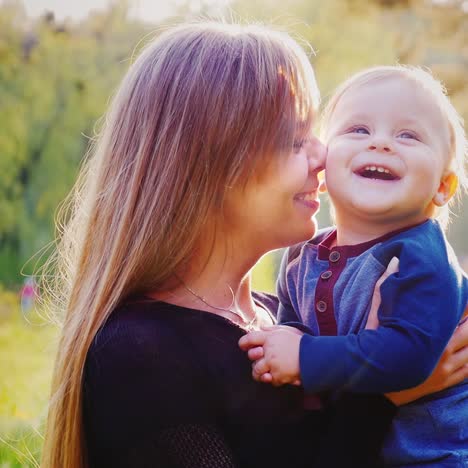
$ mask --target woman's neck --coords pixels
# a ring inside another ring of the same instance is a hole
[[[181,306],[204,310],[222,315],[229,316],[231,311],[247,318],[255,316],[257,308],[251,294],[251,270],[261,256],[244,248],[236,243],[223,238],[221,242],[213,243],[212,248],[210,243],[204,243],[195,253],[191,259],[189,264],[176,274],[173,282],[174,286],[169,290],[152,293],[152,297]]]

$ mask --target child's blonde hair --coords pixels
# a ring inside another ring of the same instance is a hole
[[[105,127],[82,172],[69,203],[68,219],[50,265],[56,280],[52,287],[56,308],[66,313],[56,361],[43,455],[43,466],[47,468],[81,468],[87,466],[82,407],[84,365],[90,344],[117,304],[129,296],[137,293],[160,290],[189,261],[208,226],[222,219],[225,200],[231,187],[240,187],[257,174],[256,169],[278,154],[291,152],[298,134],[309,132],[318,102],[318,91],[308,57],[288,35],[258,26],[242,26],[212,23],[181,25],[166,31],[148,45],[127,73],[108,111]],[[216,223],[212,235],[216,235]]]
[[[353,75],[339,86],[329,100],[322,113],[321,122],[321,137],[325,143],[328,138],[328,131],[331,118],[338,103],[345,93],[352,89],[380,80],[397,77],[411,80],[428,92],[449,124],[450,140],[449,168],[458,176],[458,186],[462,189],[457,191],[459,196],[462,191],[468,191],[468,178],[466,170],[466,156],[468,152],[468,145],[462,119],[448,97],[445,87],[429,72],[418,67],[403,65],[394,66],[379,66],[366,69]],[[436,216],[443,227],[447,226],[450,212],[449,208],[455,197],[447,205],[436,210]]]

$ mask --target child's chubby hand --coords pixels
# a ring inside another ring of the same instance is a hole
[[[252,369],[252,374],[254,379],[261,382],[270,383],[276,386],[287,384],[300,385],[299,352],[300,343],[303,333],[295,328],[286,326],[273,326],[260,329],[262,330],[250,332],[239,340],[239,345],[242,350],[247,351],[249,359],[253,360]]]

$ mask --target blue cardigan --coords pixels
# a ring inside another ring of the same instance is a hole
[[[332,292],[339,337],[317,336],[319,332],[314,305],[315,289],[321,273],[328,268],[328,260],[319,260],[317,240],[313,239],[303,245],[299,254],[291,263],[286,255],[283,261],[278,284],[278,295],[281,303],[278,315],[279,322],[301,322],[310,328],[310,334],[305,334],[301,342],[300,361],[302,383],[308,392],[345,388],[360,392],[391,392],[419,385],[430,375],[462,315],[468,300],[468,281],[437,222],[430,220],[375,245],[357,257],[347,259],[347,264]],[[389,261],[394,256],[399,258],[399,272],[389,277],[381,287],[382,302],[378,314],[380,325],[377,330],[364,330],[371,303],[375,283],[385,270]]]
[[[301,339],[299,359],[302,383],[307,392],[344,389],[359,392],[375,392],[384,393],[412,387],[422,382],[429,376],[460,320],[468,300],[468,281],[437,222],[430,220],[373,244],[358,256],[340,259],[345,262],[330,296],[338,336],[320,336],[320,314],[325,311],[317,306],[316,285],[323,280],[323,273],[334,268],[328,260],[319,255],[322,240],[332,231],[321,232],[317,237],[284,255],[278,282],[279,307],[278,322],[294,324],[308,332]],[[401,407],[383,449],[384,460],[388,466],[460,467],[468,465],[468,380],[456,386]],[[394,256],[399,258],[399,272],[390,276],[381,286],[382,301],[378,312],[379,328],[375,330],[364,330],[376,281],[380,278],[390,260]],[[329,252],[339,251],[341,247],[333,247]]]

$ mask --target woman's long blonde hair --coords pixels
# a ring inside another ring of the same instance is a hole
[[[56,308],[65,312],[62,333],[56,360],[42,462],[45,468],[79,468],[87,466],[82,410],[83,371],[90,344],[117,304],[132,294],[160,290],[174,274],[190,260],[204,227],[221,214],[228,187],[241,186],[255,174],[255,168],[269,156],[291,151],[296,133],[308,130],[318,100],[317,89],[307,56],[288,35],[256,26],[244,26],[210,23],[199,23],[179,26],[166,31],[149,44],[130,68],[112,102],[99,139],[85,164],[67,205],[67,220],[59,236],[58,247],[48,266],[54,269],[52,291]]]

